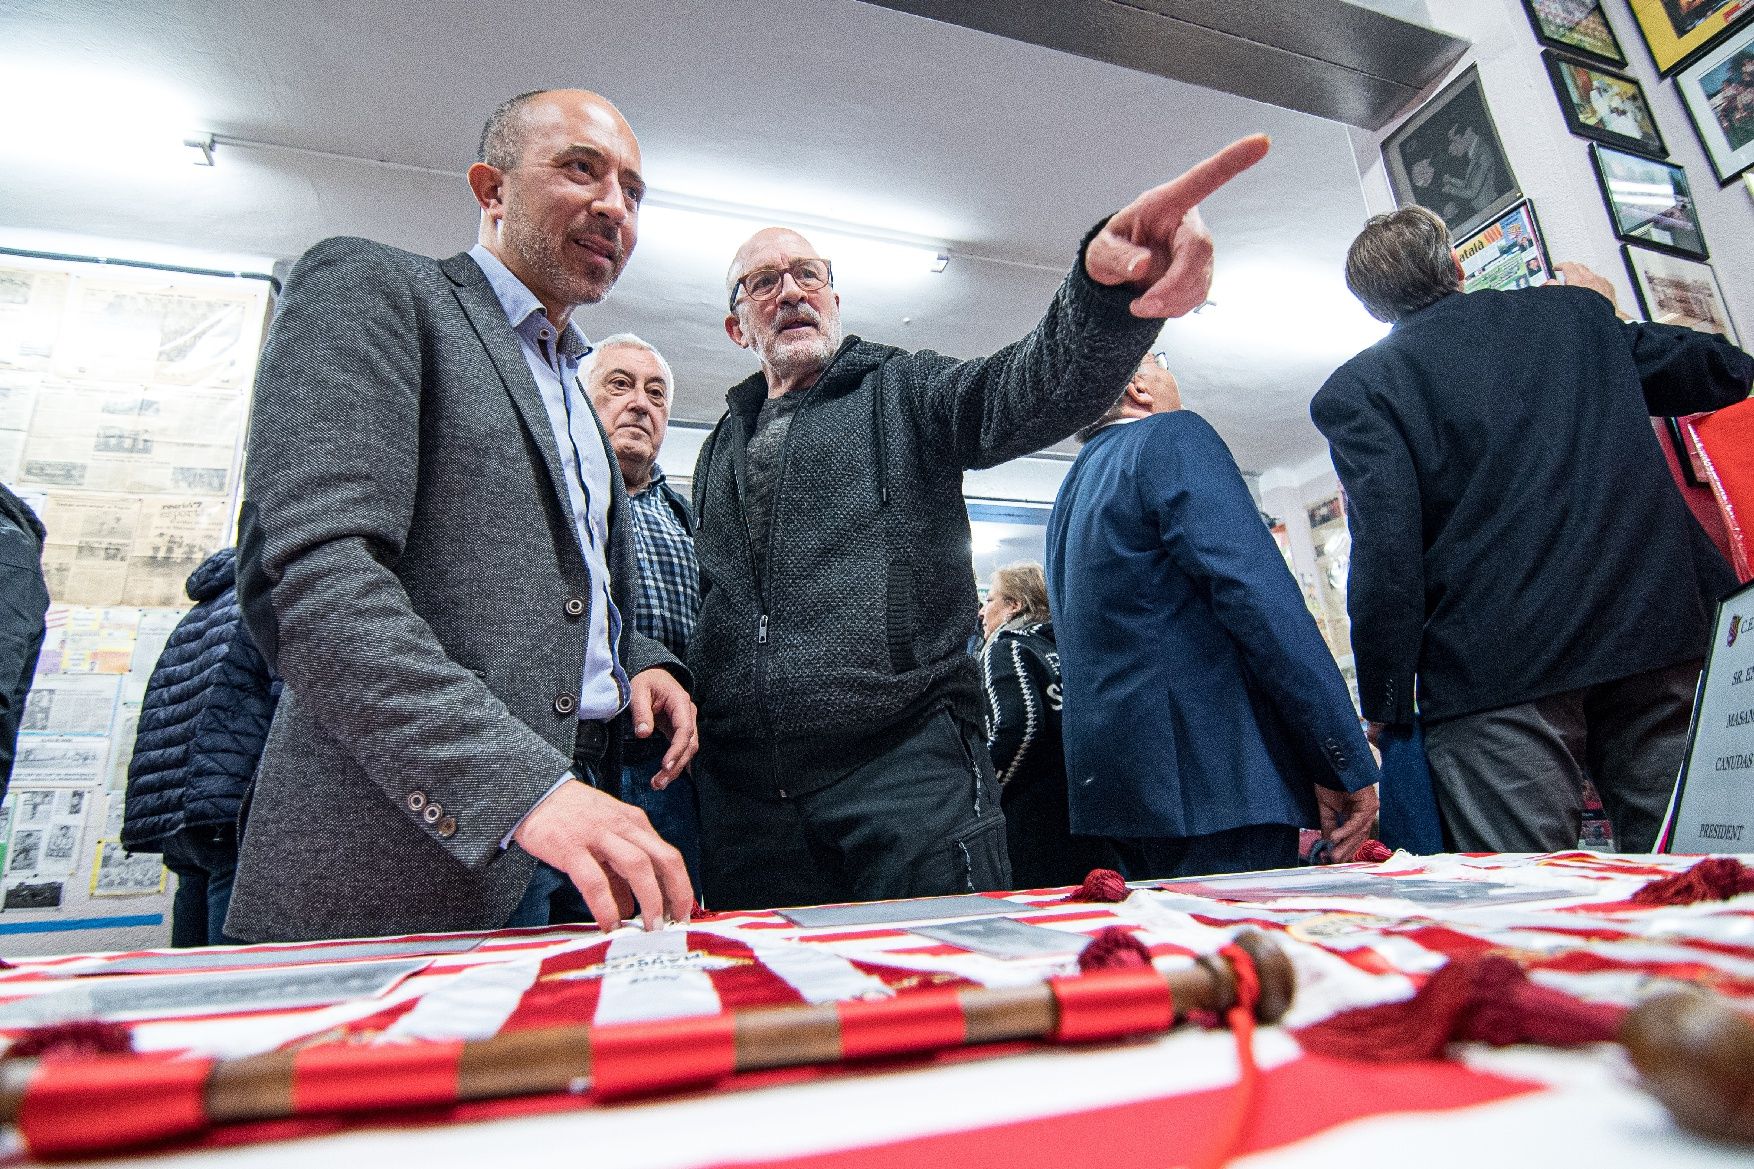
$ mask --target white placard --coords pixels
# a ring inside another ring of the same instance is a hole
[[[1686,854],[1754,852],[1754,587],[1753,583],[1732,594],[1720,604],[1697,701],[1687,756],[1660,837],[1659,851]]]

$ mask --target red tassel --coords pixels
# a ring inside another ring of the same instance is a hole
[[[1712,857],[1700,861],[1686,871],[1648,883],[1633,894],[1630,900],[1638,905],[1685,905],[1708,900],[1725,900],[1738,895],[1754,892],[1754,870],[1729,857]]]
[[[1097,933],[1079,955],[1078,965],[1081,972],[1134,968],[1149,968],[1152,964],[1149,949],[1124,927],[1110,926]]]
[[[1399,1062],[1439,1058],[1451,1041],[1474,1041],[1499,1046],[1521,1043],[1567,1046],[1614,1040],[1625,1009],[1587,1003],[1530,982],[1520,966],[1508,957],[1492,953],[1449,960],[1412,999],[1345,1011],[1297,1032],[1304,1049],[1331,1057],[1371,1062]]]
[[[1072,893],[1049,904],[1065,904],[1085,902],[1119,903],[1126,900],[1130,892],[1123,877],[1117,872],[1107,869],[1094,869],[1087,876],[1082,884]]]
[[[46,1056],[76,1056],[121,1054],[133,1052],[132,1030],[120,1023],[84,1020],[40,1026],[24,1031],[4,1052],[3,1058],[30,1058]]]
[[[1371,863],[1379,863],[1390,859],[1393,855],[1393,851],[1381,841],[1374,839],[1368,839],[1359,846],[1354,856],[1355,861]]]

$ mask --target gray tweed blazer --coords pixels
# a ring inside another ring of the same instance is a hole
[[[360,239],[337,238],[313,246],[290,275],[261,360],[250,428],[240,540],[239,589],[248,628],[285,683],[249,808],[226,932],[245,940],[286,940],[488,928],[502,926],[526,888],[535,860],[503,840],[571,764],[590,581],[565,501],[559,450],[517,338],[483,272],[465,253],[440,262]],[[610,568],[616,604],[629,615],[637,577],[624,488],[613,475]],[[637,634],[626,621],[619,648],[628,676],[656,665],[687,674],[660,644]]]

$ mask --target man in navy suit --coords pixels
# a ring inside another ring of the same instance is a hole
[[[1378,773],[1342,679],[1225,445],[1208,422],[1181,408],[1176,379],[1153,358],[1146,358],[1109,414],[1079,435],[1086,444],[1062,485],[1047,527],[1047,572],[1063,670],[1063,722],[1072,831],[1113,840],[1128,878],[1188,876],[1296,865],[1300,827],[1320,823],[1337,860],[1350,860],[1375,818]]]

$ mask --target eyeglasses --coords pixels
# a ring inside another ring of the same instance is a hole
[[[734,310],[741,292],[753,301],[767,301],[778,295],[786,275],[790,274],[800,290],[807,292],[818,290],[833,283],[831,261],[817,258],[795,260],[785,268],[770,267],[757,269],[745,274],[733,287],[728,306]]]
[[[1157,367],[1168,372],[1169,366],[1169,361],[1166,351],[1159,350],[1150,354],[1151,359]]]

